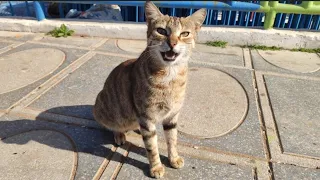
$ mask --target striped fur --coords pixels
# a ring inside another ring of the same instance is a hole
[[[191,16],[184,18],[171,17],[167,15],[162,15],[160,11],[151,2],[147,1],[145,9],[148,27],[147,33],[148,39],[148,45],[138,59],[134,59],[123,62],[112,71],[108,77],[101,92],[97,96],[93,112],[96,121],[114,132],[115,142],[120,145],[125,143],[125,132],[132,130],[140,129],[145,145],[150,166],[150,172],[152,177],[161,178],[164,174],[164,168],[160,160],[157,143],[156,123],[162,123],[168,146],[168,157],[173,168],[181,168],[184,163],[183,159],[179,156],[176,148],[177,140],[177,122],[180,110],[183,104],[185,94],[188,70],[188,64],[187,64],[196,35],[206,16],[206,11],[203,9],[197,11]],[[174,58],[174,60],[168,61],[165,57]],[[173,52],[177,55],[172,56],[169,52]],[[158,28],[162,28],[161,32]]]

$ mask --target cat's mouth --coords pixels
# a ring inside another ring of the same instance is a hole
[[[167,61],[174,61],[176,58],[177,57],[179,56],[179,53],[176,53],[172,50],[168,50],[170,51],[162,52],[161,53],[161,54],[164,60]]]

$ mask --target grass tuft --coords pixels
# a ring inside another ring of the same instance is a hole
[[[220,47],[225,48],[227,44],[227,42],[223,41],[207,41],[205,44],[209,46],[218,47]]]
[[[295,48],[290,50],[291,51],[301,52],[314,53],[320,53],[320,48],[313,49],[301,48]]]
[[[270,50],[275,51],[285,49],[281,47],[271,46],[257,45],[245,45],[240,47],[244,48],[248,48],[262,50]]]

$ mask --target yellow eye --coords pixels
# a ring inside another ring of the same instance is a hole
[[[188,32],[183,32],[179,35],[182,37],[188,37],[190,33]]]
[[[165,29],[161,28],[157,28],[157,32],[162,35],[166,36],[167,35],[167,31]]]

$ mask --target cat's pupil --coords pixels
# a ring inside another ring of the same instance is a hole
[[[157,28],[157,32],[162,35],[167,35],[167,31],[165,29],[161,28]]]

